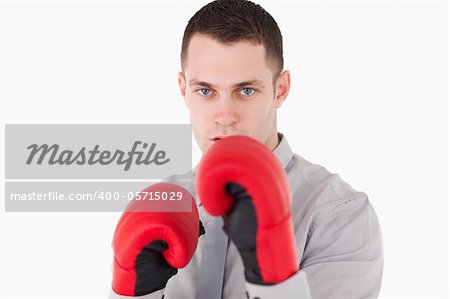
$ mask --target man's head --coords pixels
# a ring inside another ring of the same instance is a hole
[[[181,56],[182,72],[178,73],[180,89],[190,113],[195,138],[203,152],[210,147],[215,138],[230,135],[246,135],[254,137],[273,149],[278,143],[276,124],[276,110],[288,95],[290,84],[290,75],[288,71],[283,71],[283,57],[281,33],[274,19],[261,7],[249,1],[239,0],[219,0],[210,3],[203,7],[191,18],[184,32]]]

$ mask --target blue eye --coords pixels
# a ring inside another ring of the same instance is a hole
[[[252,88],[243,88],[241,91],[242,94],[246,96],[249,96],[251,95],[256,91]]]
[[[198,93],[203,96],[207,96],[211,94],[211,90],[204,88],[197,90],[197,94]]]

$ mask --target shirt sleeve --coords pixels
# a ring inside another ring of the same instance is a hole
[[[109,299],[128,299],[132,298],[141,299],[160,299],[164,298],[164,289],[159,290],[146,295],[140,296],[126,296],[120,295],[114,292],[115,291],[111,288],[109,296]]]
[[[255,299],[260,298],[260,299],[283,298],[311,299],[311,297],[308,285],[308,282],[305,271],[298,271],[298,272],[286,280],[280,283],[273,285],[262,285],[252,284],[246,281],[246,287],[249,299]]]
[[[316,299],[329,298],[344,299],[359,298],[377,298],[379,294],[381,285],[383,268],[383,251],[381,231],[377,217],[365,193],[359,193],[351,198],[341,201],[333,207],[313,229],[306,244],[301,266],[302,270],[307,274],[311,296]]]

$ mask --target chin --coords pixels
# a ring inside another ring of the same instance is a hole
[[[201,151],[203,152],[201,153],[205,153],[214,143],[213,141],[208,139],[207,141],[202,144],[202,146],[199,146]]]

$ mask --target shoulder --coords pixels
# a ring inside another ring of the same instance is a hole
[[[294,155],[288,166],[288,175],[292,188],[292,211],[297,241],[304,266],[320,261],[338,260],[343,257],[353,261],[364,261],[376,259],[382,257],[382,244],[381,229],[375,212],[366,193],[354,189],[337,174],[331,173],[324,167],[310,162],[298,155]]]
[[[356,190],[338,175],[329,171],[325,167],[310,162],[298,155],[294,155],[287,168],[288,174],[292,189],[293,199],[292,209],[296,240],[301,266],[307,275],[312,297],[325,298],[335,297],[340,298],[359,297],[369,298],[376,297],[380,290],[383,268],[383,244],[381,230],[378,219],[366,193]],[[362,287],[355,289],[349,289],[347,285],[353,285],[359,283]]]
[[[352,186],[342,179],[340,175],[336,173],[332,173],[327,169],[321,165],[310,162],[296,153],[294,155],[287,167],[287,171],[293,193],[301,192],[303,196],[300,200],[306,201],[316,207],[326,208],[326,206],[335,207],[342,205],[349,201],[361,198],[368,197],[365,193],[360,191],[356,191]]]
[[[307,238],[309,238],[319,226],[329,225],[335,227],[337,227],[333,225],[342,220],[347,226],[368,224],[370,220],[377,217],[369,201],[368,195],[364,192],[355,190],[352,186],[342,179],[340,175],[336,173],[332,173],[322,166],[308,161],[299,155],[295,154],[287,167],[288,177],[291,185],[292,199],[292,209],[294,224],[297,229],[307,230]]]

